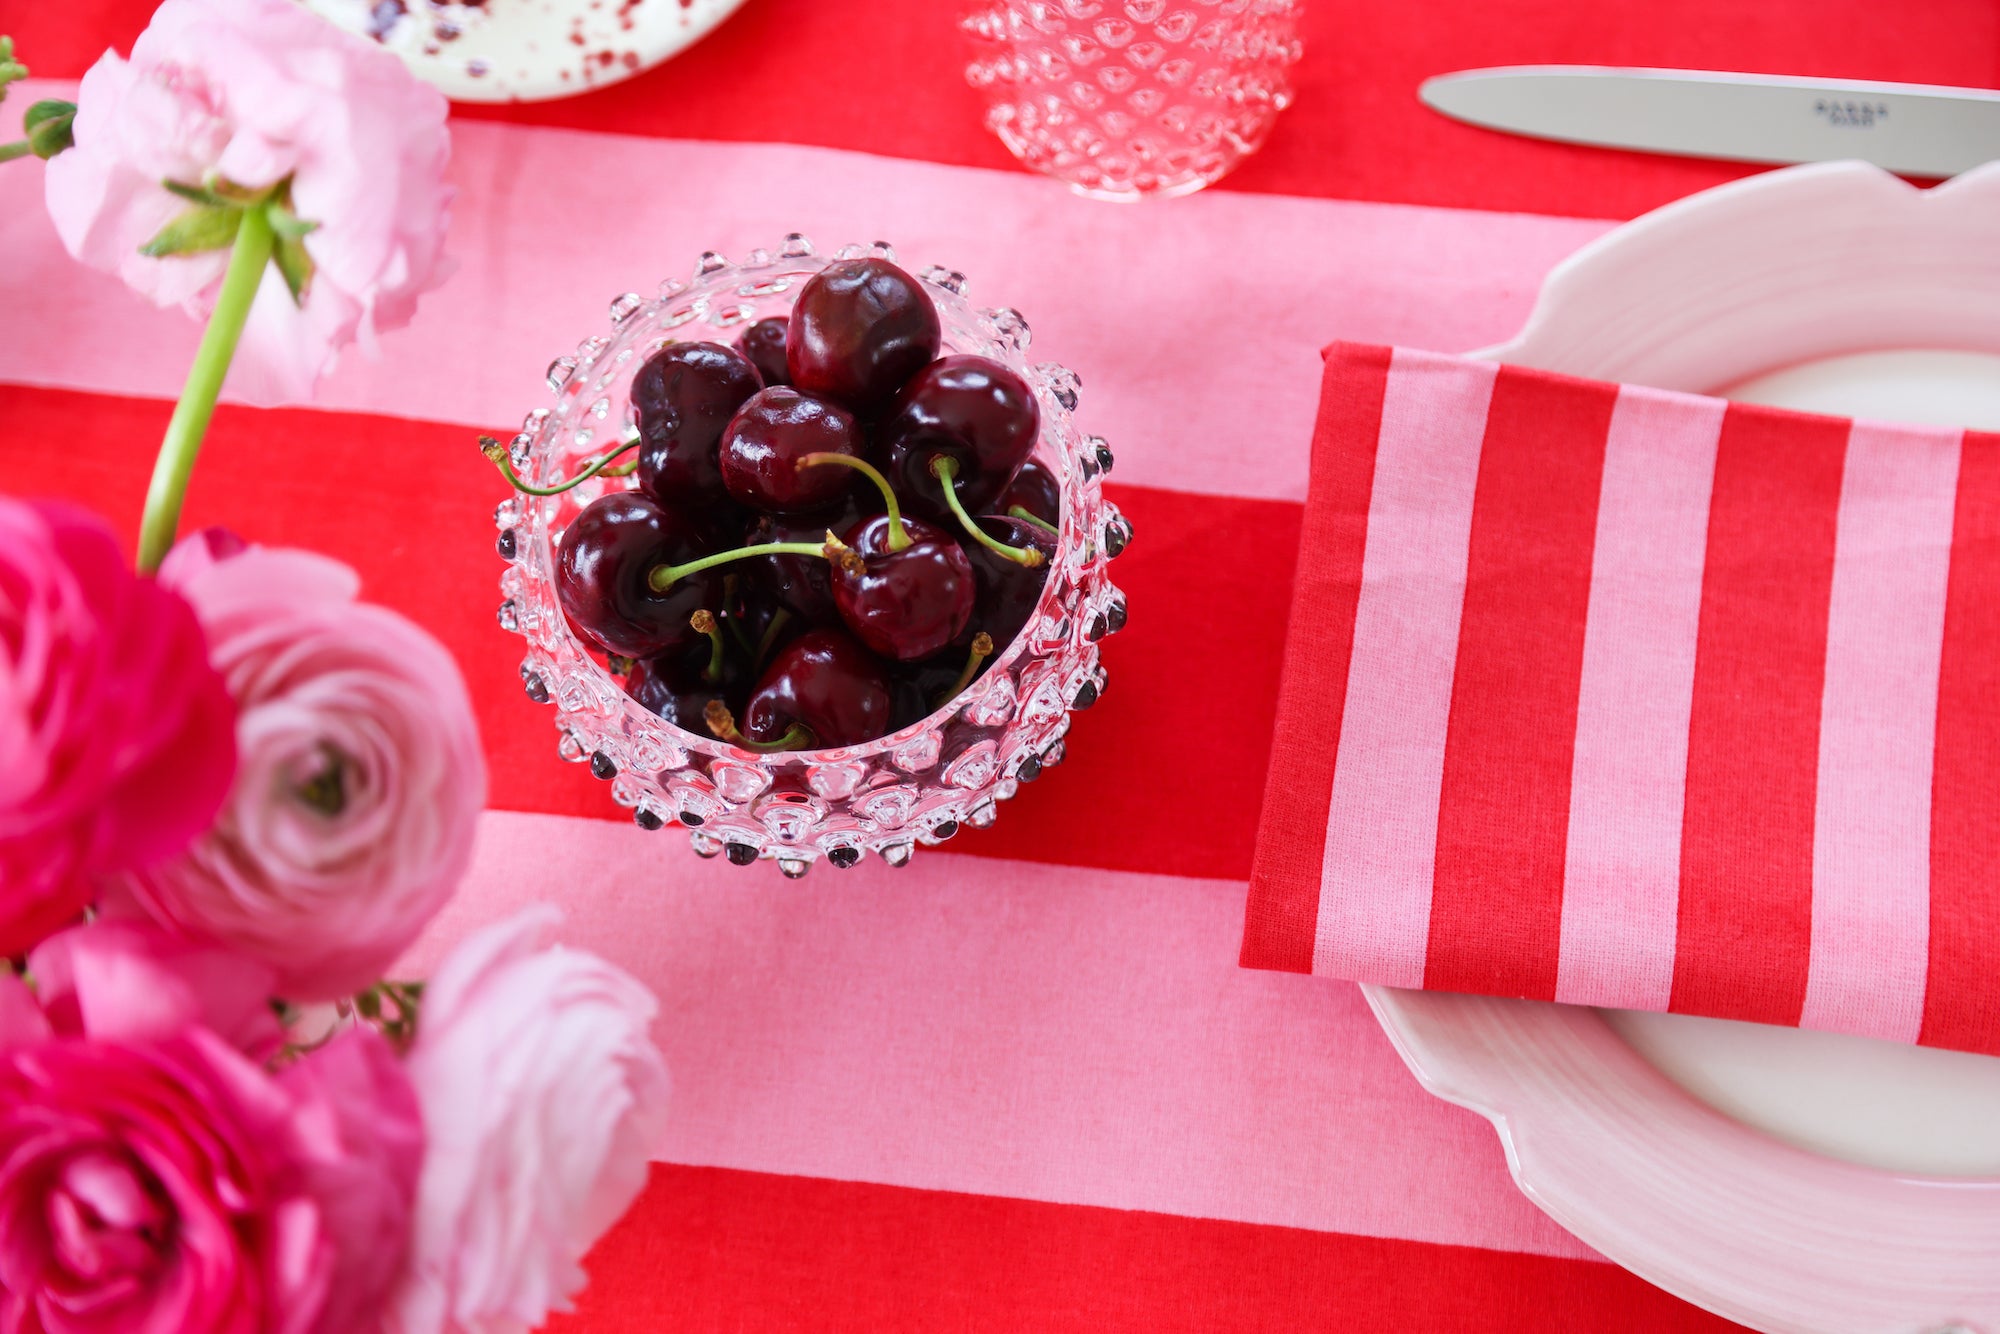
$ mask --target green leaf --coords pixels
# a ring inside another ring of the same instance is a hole
[[[275,243],[273,257],[296,305],[302,305],[315,270],[315,266],[300,237],[279,234]]]
[[[140,254],[156,257],[190,254],[226,249],[232,246],[243,217],[243,210],[232,206],[196,205],[174,218],[140,249]]]
[[[290,208],[287,202],[271,204],[269,215],[274,232],[282,238],[301,239],[319,228],[319,222],[300,219]]]

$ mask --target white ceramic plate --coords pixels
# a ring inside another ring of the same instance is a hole
[[[379,41],[453,100],[472,102],[537,101],[563,97],[615,83],[657,65],[702,37],[738,8],[744,0],[450,0],[299,0],[304,6],[344,28]]]
[[[1409,1066],[1430,1091],[1485,1114],[1500,1131],[1516,1181],[1539,1206],[1604,1254],[1685,1299],[1761,1330],[1822,1334],[1922,1334],[1950,1330],[2000,1334],[2000,1060],[1753,1024],[1368,987],[1369,1001]],[[1827,412],[2000,429],[2000,163],[1924,192],[1863,163],[1834,163],[1770,172],[1683,200],[1611,232],[1552,271],[1520,336],[1478,355],[1551,370]]]

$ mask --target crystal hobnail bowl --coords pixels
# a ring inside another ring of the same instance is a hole
[[[1088,709],[1106,689],[1098,643],[1125,623],[1125,600],[1107,577],[1107,564],[1130,541],[1130,527],[1100,488],[1113,457],[1106,443],[1075,425],[1078,378],[1061,365],[1028,361],[1029,327],[1015,310],[970,305],[963,274],[932,265],[918,272],[941,317],[944,351],[985,355],[1021,373],[1039,398],[1042,426],[1034,454],[1061,482],[1062,510],[1057,551],[1035,613],[974,683],[939,712],[880,739],[841,748],[761,754],[675,727],[630,698],[603,658],[571,633],[553,582],[554,554],[564,528],[586,504],[631,479],[597,477],[555,497],[512,494],[495,511],[504,570],[498,621],[527,642],[519,673],[530,698],[552,705],[563,759],[588,765],[643,828],[685,825],[696,853],[744,864],[770,858],[789,876],[802,876],[821,858],[846,868],[873,851],[895,866],[906,864],[917,844],[936,845],[966,826],[991,825],[999,802],[1062,760],[1072,710]],[[895,259],[887,244],[851,245],[823,258],[806,238],[793,233],[776,251],[754,250],[733,263],[712,252],[701,257],[691,281],[667,280],[652,299],[628,292],[610,302],[610,326],[549,366],[546,381],[555,403],[531,410],[508,448],[515,471],[530,485],[548,486],[631,435],[636,424],[629,402],[630,381],[643,360],[670,341],[732,342],[749,322],[788,310],[800,285],[831,261],[866,255]]]

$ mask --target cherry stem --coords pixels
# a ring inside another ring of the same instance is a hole
[[[912,540],[903,522],[899,503],[891,485],[880,471],[863,459],[853,456],[827,450],[804,455],[796,466],[816,466],[826,464],[834,464],[847,467],[861,473],[873,483],[884,499],[889,527],[889,549],[895,553],[909,548]]]
[[[933,701],[932,709],[941,708],[962,693],[972,682],[977,675],[982,663],[993,654],[995,645],[989,634],[981,630],[972,640],[966,663],[957,680]]]
[[[649,587],[656,593],[664,593],[678,581],[692,574],[730,562],[765,555],[790,555],[817,556],[834,561],[843,559],[839,553],[852,552],[829,531],[825,543],[785,542],[763,543],[711,554],[679,565],[660,565],[653,568],[648,576]]]
[[[637,460],[616,470],[607,468],[613,460],[637,447],[642,442],[635,438],[594,459],[578,474],[564,481],[548,487],[538,487],[523,481],[514,470],[507,447],[491,436],[481,436],[479,440],[482,453],[499,468],[512,486],[521,493],[542,497],[560,494],[601,473],[613,476],[624,476],[636,469]]]
[[[708,638],[711,645],[710,658],[702,673],[702,679],[706,684],[713,685],[722,679],[724,660],[724,643],[715,615],[705,609],[698,609],[690,617],[691,628]]]
[[[742,616],[725,613],[723,619],[728,625],[731,635],[746,654],[754,653],[754,648],[744,628]],[[725,608],[738,606],[737,595],[739,575],[733,571],[724,576],[723,587],[723,604]]]
[[[757,669],[761,670],[779,635],[790,619],[790,610],[781,607],[776,610],[767,626],[755,651],[755,661]]]
[[[1042,553],[1035,547],[1014,547],[1001,542],[986,533],[964,509],[956,493],[955,483],[958,467],[956,460],[944,455],[936,455],[930,461],[930,472],[943,483],[945,502],[967,533],[983,546],[1005,559],[1029,568],[1040,566],[1045,561]]]
[[[1023,506],[1015,505],[1008,510],[1008,516],[1033,525],[1052,535],[1060,536],[1059,528],[1047,522]]]
[[[777,741],[765,743],[752,741],[739,732],[729,708],[719,699],[711,699],[704,708],[704,720],[711,731],[718,739],[747,750],[758,752],[771,752],[810,749],[815,739],[811,730],[801,723],[794,722]]]

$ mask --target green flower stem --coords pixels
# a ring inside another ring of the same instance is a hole
[[[156,572],[174,541],[187,485],[248,315],[274,249],[274,233],[265,207],[244,210],[216,304],[163,439],[147,494],[139,539],[139,569],[145,573]]]
[[[33,150],[28,140],[24,139],[0,145],[0,164],[9,161],[29,155]]]

